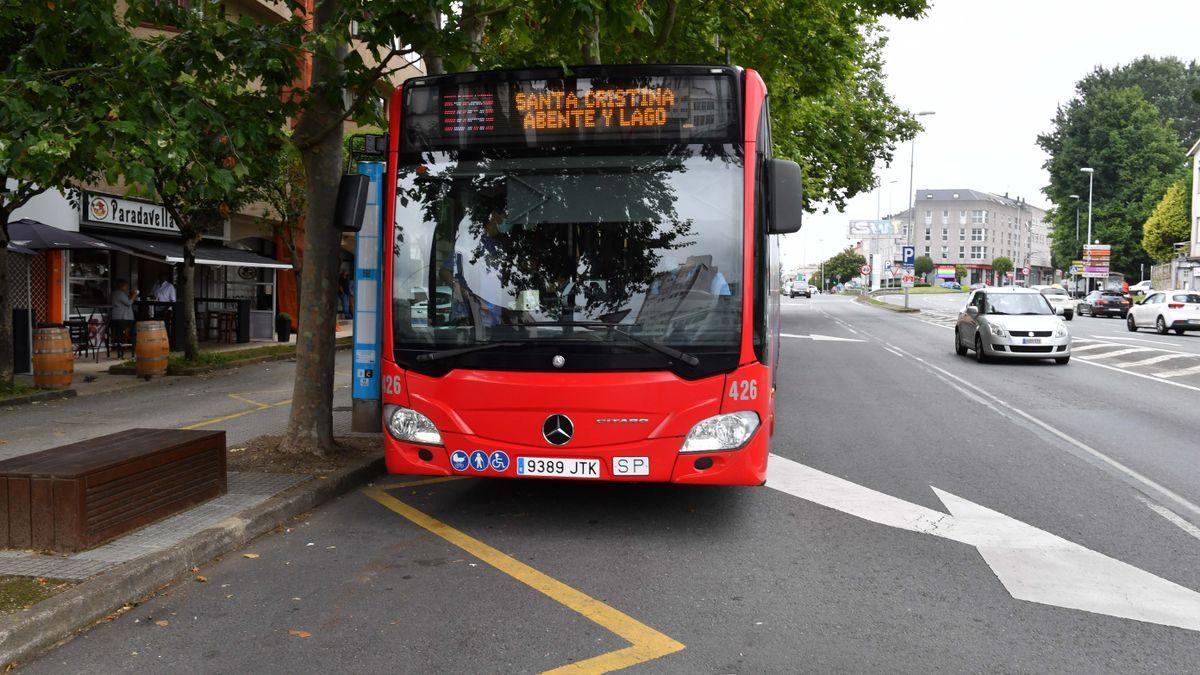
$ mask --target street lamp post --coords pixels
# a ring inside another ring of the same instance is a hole
[[[1082,167],[1080,171],[1088,174],[1089,178],[1089,198],[1088,207],[1087,230],[1087,238],[1086,243],[1091,246],[1092,242],[1092,222],[1093,200],[1093,190],[1094,168],[1090,167]],[[1090,276],[1085,285],[1086,291],[1090,293]]]
[[[910,215],[908,229],[907,243],[915,248],[916,213],[915,206],[914,170],[915,164],[915,134],[910,145],[910,182],[909,186],[910,206]],[[904,308],[909,309],[909,289],[905,286],[904,293]],[[935,111],[921,111],[916,114],[916,117],[935,115]]]

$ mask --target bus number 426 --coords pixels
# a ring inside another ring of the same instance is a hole
[[[742,380],[731,382],[729,393],[730,398],[736,400],[753,400],[757,398],[757,380]]]

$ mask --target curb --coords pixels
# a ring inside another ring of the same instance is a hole
[[[921,310],[917,308],[906,308],[888,303],[875,298],[876,302],[870,302],[863,297],[865,296],[860,296],[853,299],[857,303],[879,308],[898,313],[920,313]]]
[[[294,348],[292,351],[269,355],[231,361],[219,364],[181,368],[168,367],[166,375],[177,376],[193,376],[207,374],[222,370],[227,370],[249,365],[253,365],[268,362],[288,360],[297,357]],[[122,365],[114,365],[108,368],[108,374],[121,375],[136,375],[136,368]],[[339,342],[335,343],[335,351],[347,350],[353,347],[353,341]]]
[[[0,399],[0,407],[5,407],[15,405],[21,405],[47,401],[64,399],[77,397],[77,393],[75,389],[64,389],[60,390],[51,390],[41,391],[23,395]]]
[[[165,550],[148,554],[107,571],[35,606],[27,611],[0,619],[0,663],[9,665],[31,659],[47,649],[71,638],[74,632],[83,629],[165,586],[196,567],[238,548],[295,516],[351,491],[384,472],[383,458],[379,457],[361,461],[322,478],[316,477],[235,516],[229,518]]]

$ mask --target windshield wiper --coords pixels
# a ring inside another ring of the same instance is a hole
[[[520,325],[545,326],[555,326],[591,329],[604,329],[622,336],[644,347],[685,363],[691,366],[699,366],[700,360],[696,357],[663,344],[648,340],[619,329],[620,324],[600,321],[575,321],[544,321],[524,323]]]
[[[428,362],[491,349],[503,347],[511,347],[532,344],[527,342],[517,342],[510,341],[506,342],[491,342],[459,348],[448,349],[420,354],[415,358],[419,362]]]

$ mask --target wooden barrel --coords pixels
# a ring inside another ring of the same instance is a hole
[[[57,389],[68,388],[72,382],[74,359],[69,330],[62,327],[47,327],[33,330],[33,364],[35,385],[42,388]]]
[[[152,320],[136,322],[136,338],[135,342],[136,372],[138,376],[161,376],[166,374],[169,349],[168,339],[163,321]]]

